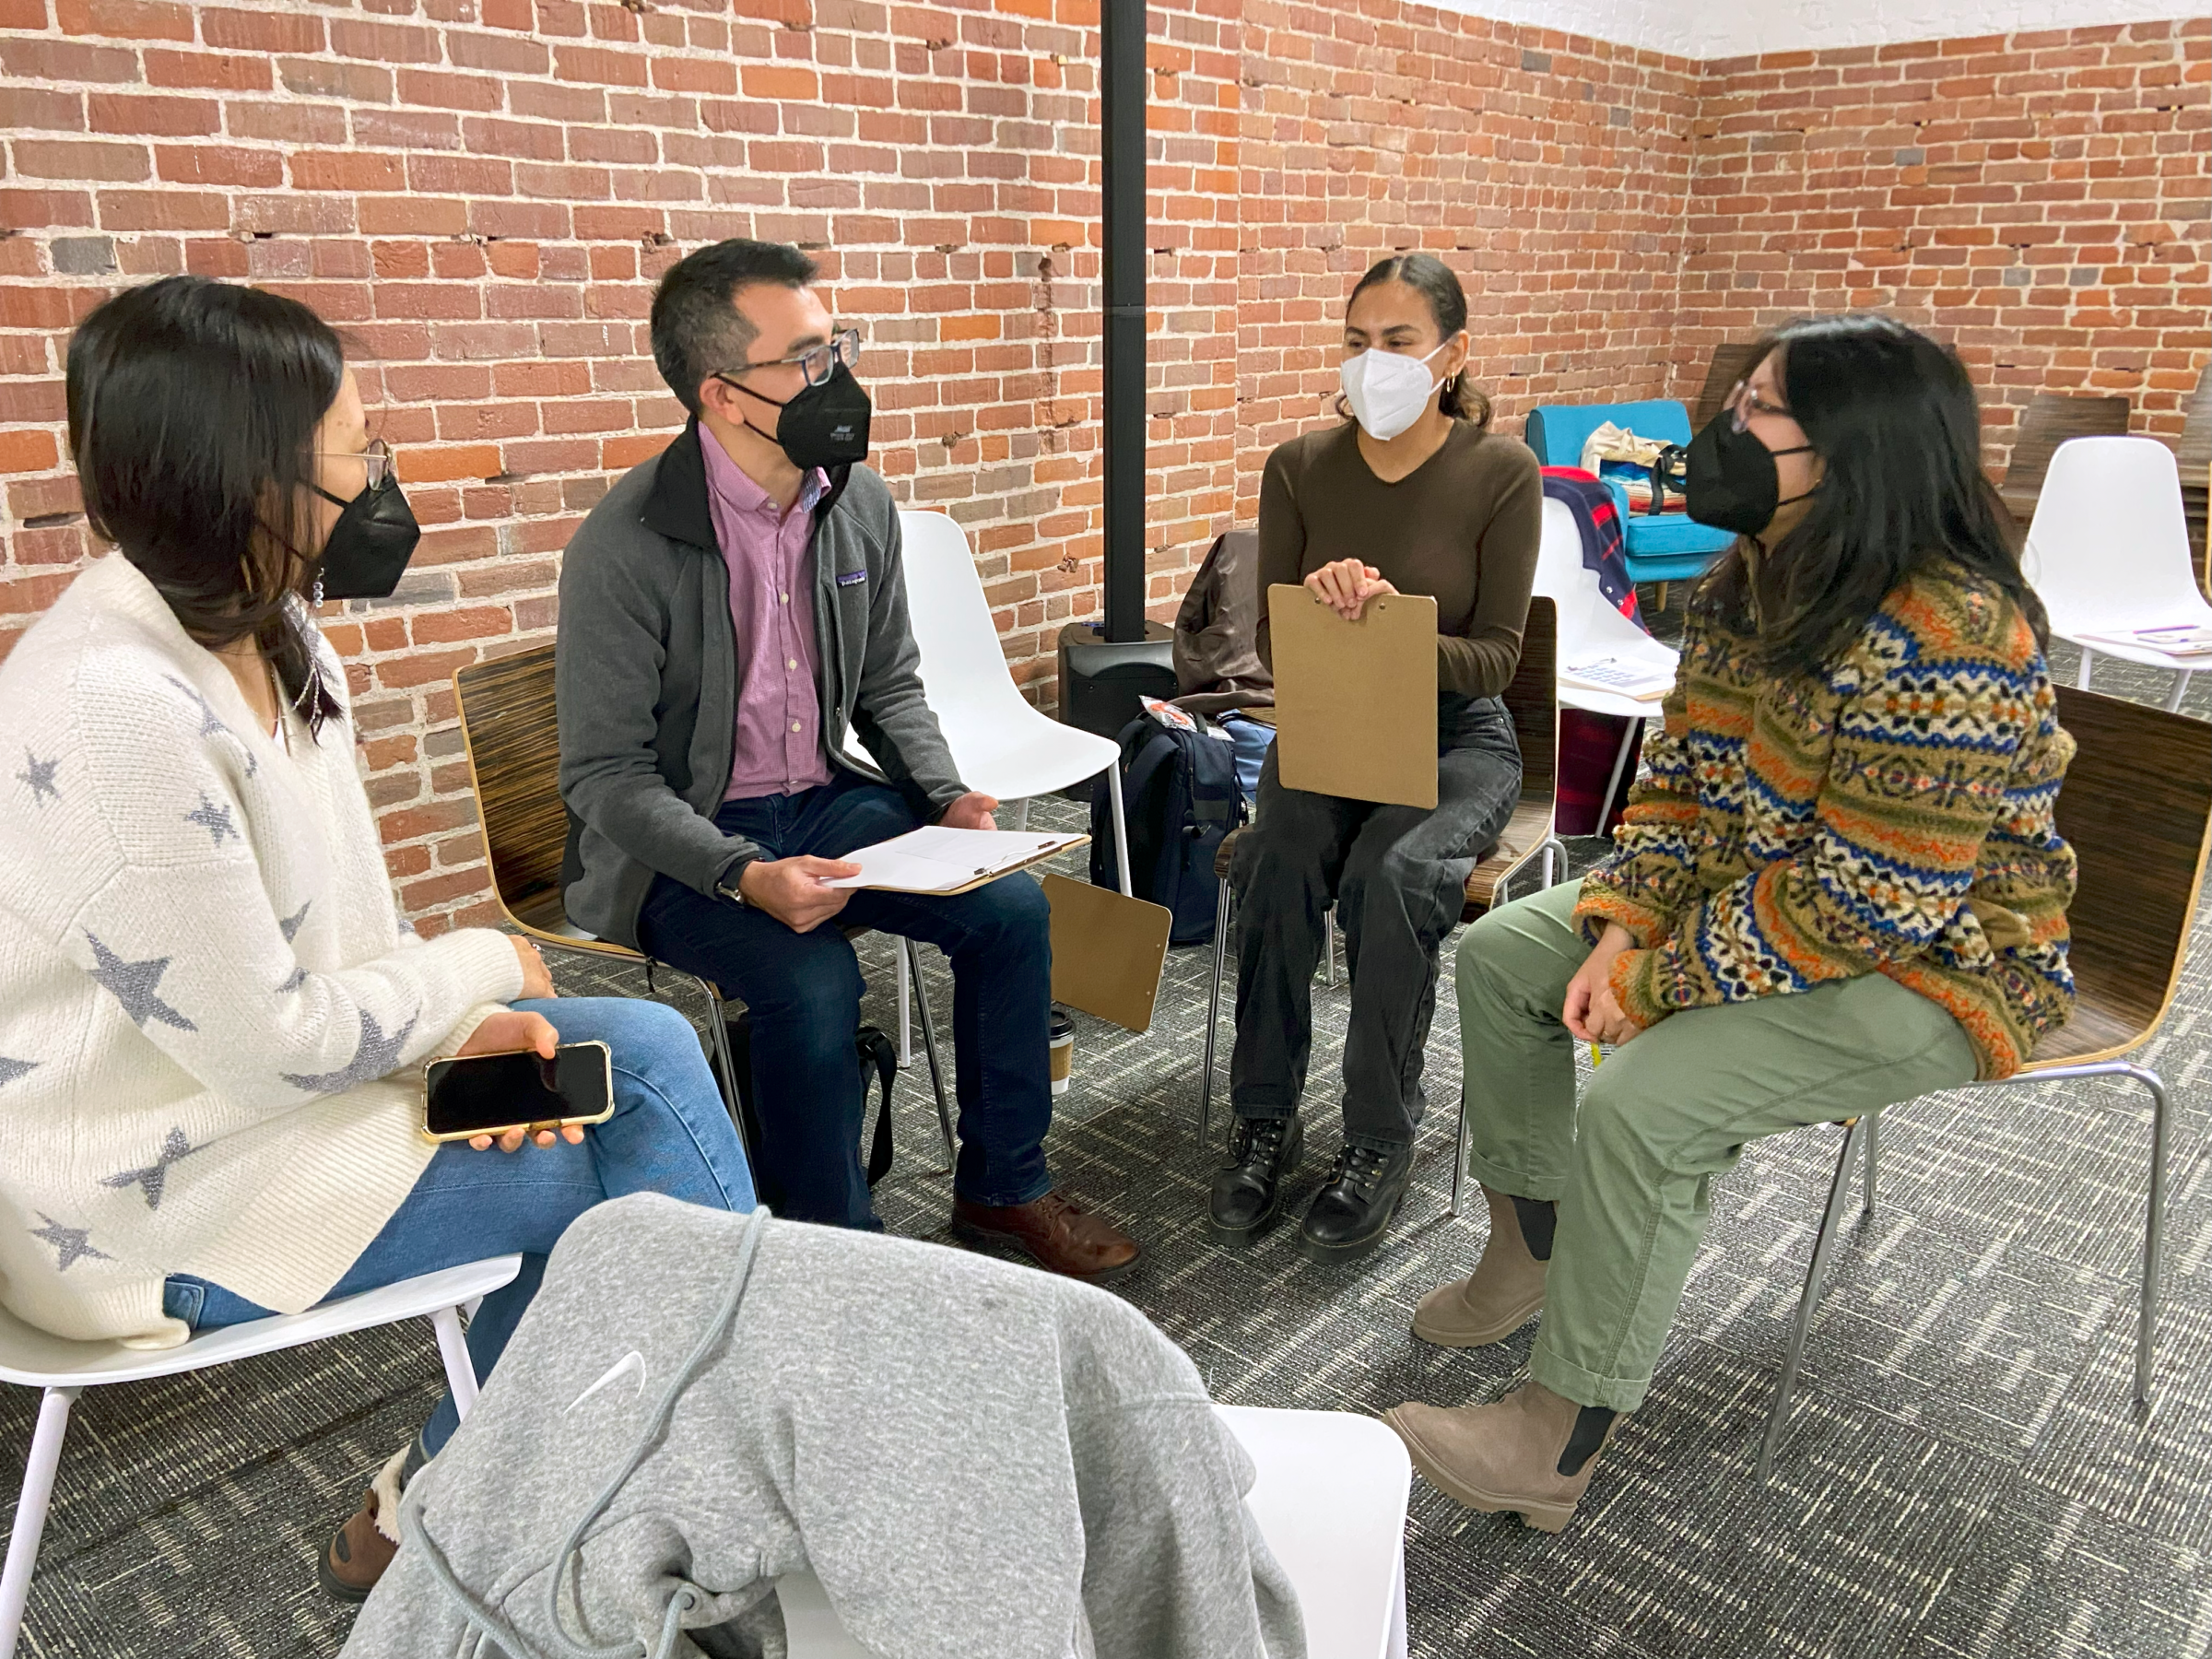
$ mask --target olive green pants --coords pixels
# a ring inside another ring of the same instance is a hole
[[[1578,1404],[1630,1411],[1642,1402],[1708,1222],[1711,1179],[1735,1165],[1747,1140],[1806,1125],[1843,1120],[1971,1080],[1976,1058],[1961,1026],[1936,1004],[1876,973],[1798,994],[1675,1014],[1607,1054],[1576,1107],[1574,1043],[1559,1018],[1567,984],[1589,955],[1572,917],[1581,884],[1567,882],[1485,915],[1465,933],[1455,962],[1474,1175],[1500,1193],[1559,1203],[1542,1323],[1529,1365],[1534,1381]]]

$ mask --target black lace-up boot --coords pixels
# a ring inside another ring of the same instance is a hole
[[[1302,1126],[1295,1115],[1285,1118],[1237,1118],[1226,1160],[1217,1171],[1209,1201],[1208,1231],[1218,1241],[1245,1243],[1273,1223],[1280,1211],[1282,1183],[1296,1171],[1302,1149]]]
[[[1366,1253],[1382,1240],[1402,1200],[1414,1164],[1411,1146],[1382,1152],[1347,1143],[1340,1149],[1329,1173],[1312,1202],[1300,1230],[1300,1246],[1310,1257],[1325,1262],[1344,1262]]]

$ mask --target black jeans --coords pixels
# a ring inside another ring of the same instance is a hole
[[[1042,1196],[1052,1186],[1042,1146],[1052,1117],[1048,1061],[1051,969],[1048,903],[1036,879],[1020,872],[959,896],[938,897],[855,889],[842,912],[803,935],[762,912],[701,894],[664,876],[655,878],[641,914],[640,939],[651,955],[713,982],[744,1002],[752,1016],[752,1070],[762,1138],[756,1171],[762,1198],[787,1218],[875,1229],[859,1146],[863,1097],[853,1038],[864,985],[853,950],[840,928],[861,925],[939,945],[952,962],[959,1149],[954,1191],[982,1206],[1017,1206]],[[724,803],[714,820],[725,832],[739,831],[778,857],[834,857],[918,827],[899,793],[840,771],[830,783],[800,794]]]
[[[1283,788],[1273,750],[1261,771],[1255,828],[1239,841],[1230,879],[1240,900],[1235,945],[1239,968],[1230,1095],[1234,1112],[1247,1118],[1290,1117],[1302,1096],[1311,1053],[1311,986],[1324,944],[1324,912],[1334,900],[1346,942],[1352,1003],[1345,1049],[1344,1138],[1377,1151],[1409,1146],[1426,1103],[1419,1081],[1434,1008],[1439,947],[1463,912],[1465,882],[1477,861],[1494,847],[1518,799],[1523,767],[1511,719],[1496,699],[1440,698],[1439,804],[1431,810],[1357,801]]]

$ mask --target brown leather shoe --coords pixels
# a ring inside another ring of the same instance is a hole
[[[1113,1225],[1054,1191],[1027,1204],[1010,1206],[983,1206],[955,1196],[952,1229],[959,1236],[1017,1245],[1045,1269],[1088,1282],[1102,1284],[1131,1271],[1142,1256],[1139,1245]]]
[[[398,1511],[402,1472],[410,1449],[403,1448],[380,1470],[363,1498],[362,1504],[332,1538],[317,1566],[317,1579],[326,1594],[342,1601],[358,1602],[365,1600],[394,1557],[398,1547]]]

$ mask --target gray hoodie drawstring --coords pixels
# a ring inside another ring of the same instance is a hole
[[[659,1638],[650,1648],[634,1640],[613,1645],[583,1645],[571,1639],[563,1625],[559,1603],[560,1586],[580,1553],[584,1536],[664,1438],[682,1394],[690,1386],[734,1325],[771,1212],[764,1205],[754,1209],[739,1245],[736,1262],[724,1301],[660,1397],[623,1464],[572,1526],[553,1563],[547,1595],[547,1615],[559,1659],[673,1659],[684,1615],[706,1601],[708,1593],[687,1582],[678,1582],[665,1610]],[[439,1585],[483,1641],[495,1641],[512,1659],[546,1659],[546,1655],[500,1615],[476,1598],[463,1583],[421,1520],[421,1500],[403,1504],[399,1520],[404,1542],[419,1552]]]

